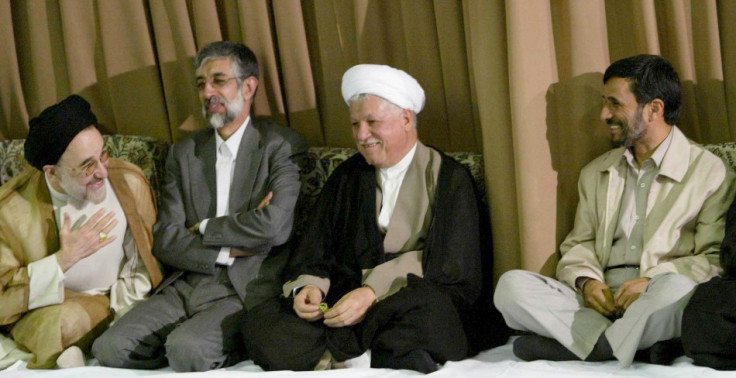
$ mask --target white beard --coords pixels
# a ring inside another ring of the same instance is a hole
[[[86,201],[90,201],[94,204],[98,204],[105,200],[106,196],[106,187],[104,184],[100,189],[93,191],[88,191],[86,185],[79,185],[74,179],[74,178],[62,172],[60,175],[61,180],[59,184],[69,197],[69,198],[82,203]]]

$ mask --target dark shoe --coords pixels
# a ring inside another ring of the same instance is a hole
[[[537,335],[529,335],[527,336],[521,336],[514,341],[513,346],[513,353],[519,358],[526,361],[545,360],[558,361],[581,360],[575,355],[557,341],[553,339]]]
[[[680,338],[674,338],[669,340],[659,341],[647,349],[637,351],[635,359],[638,361],[654,364],[665,365],[671,365],[676,358],[685,354],[683,346]]]
[[[522,336],[515,340],[513,344],[513,351],[516,356],[526,361],[542,360],[559,361],[572,361],[581,359],[556,340],[538,335],[529,335],[527,336]],[[613,359],[612,350],[604,334],[602,334],[595,346],[585,361],[603,361]]]
[[[402,356],[397,357],[393,355],[391,351],[383,350],[371,350],[371,368],[407,369],[416,371],[427,374],[438,370],[438,366],[426,350],[420,349],[415,349]]]

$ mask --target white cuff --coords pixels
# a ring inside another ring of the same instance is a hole
[[[209,218],[202,220],[199,224],[199,233],[202,235],[204,235]]]
[[[53,254],[44,258],[31,263],[27,267],[29,278],[29,294],[28,309],[30,310],[46,306],[63,303],[64,297],[64,288],[63,281],[65,277],[58,263],[55,254]]]
[[[235,258],[234,257],[230,257],[230,247],[222,247],[218,255],[216,262],[216,264],[229,266],[233,264],[235,260]]]
[[[299,290],[303,288],[305,286],[298,286],[300,287],[296,287],[292,289],[292,297],[296,297],[296,294],[297,296]],[[324,295],[323,296],[324,298]]]

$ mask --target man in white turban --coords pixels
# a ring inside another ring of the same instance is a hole
[[[313,223],[297,243],[286,273],[282,298],[265,303],[247,314],[244,331],[249,357],[266,370],[311,370],[320,362],[340,363],[371,350],[371,367],[409,369],[427,373],[438,369],[438,364],[467,357],[470,352],[465,321],[481,290],[481,235],[489,230],[481,230],[477,196],[470,173],[457,162],[418,140],[415,115],[422,110],[425,100],[424,91],[413,77],[393,67],[366,64],[353,67],[343,75],[342,94],[349,107],[354,139],[359,152],[338,167],[329,178],[313,211]],[[498,343],[505,342],[505,332],[500,332]]]

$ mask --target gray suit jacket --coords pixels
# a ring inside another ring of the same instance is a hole
[[[236,258],[234,264],[228,267],[228,274],[235,289],[248,309],[264,300],[279,294],[281,283],[281,271],[288,257],[287,248],[278,248],[286,243],[290,235],[294,218],[294,210],[300,189],[300,168],[307,156],[307,142],[293,130],[267,121],[259,121],[251,119],[242,138],[236,159],[235,168],[230,190],[229,215],[216,218],[215,130],[209,127],[171,146],[166,163],[166,174],[161,194],[158,220],[154,227],[154,255],[162,262],[178,270],[161,284],[159,291],[188,271],[206,274],[215,274],[216,260],[221,247],[227,246],[257,253],[253,256]],[[209,219],[204,236],[187,230],[205,218]],[[270,190],[274,193],[270,205],[261,210],[254,210]]]

